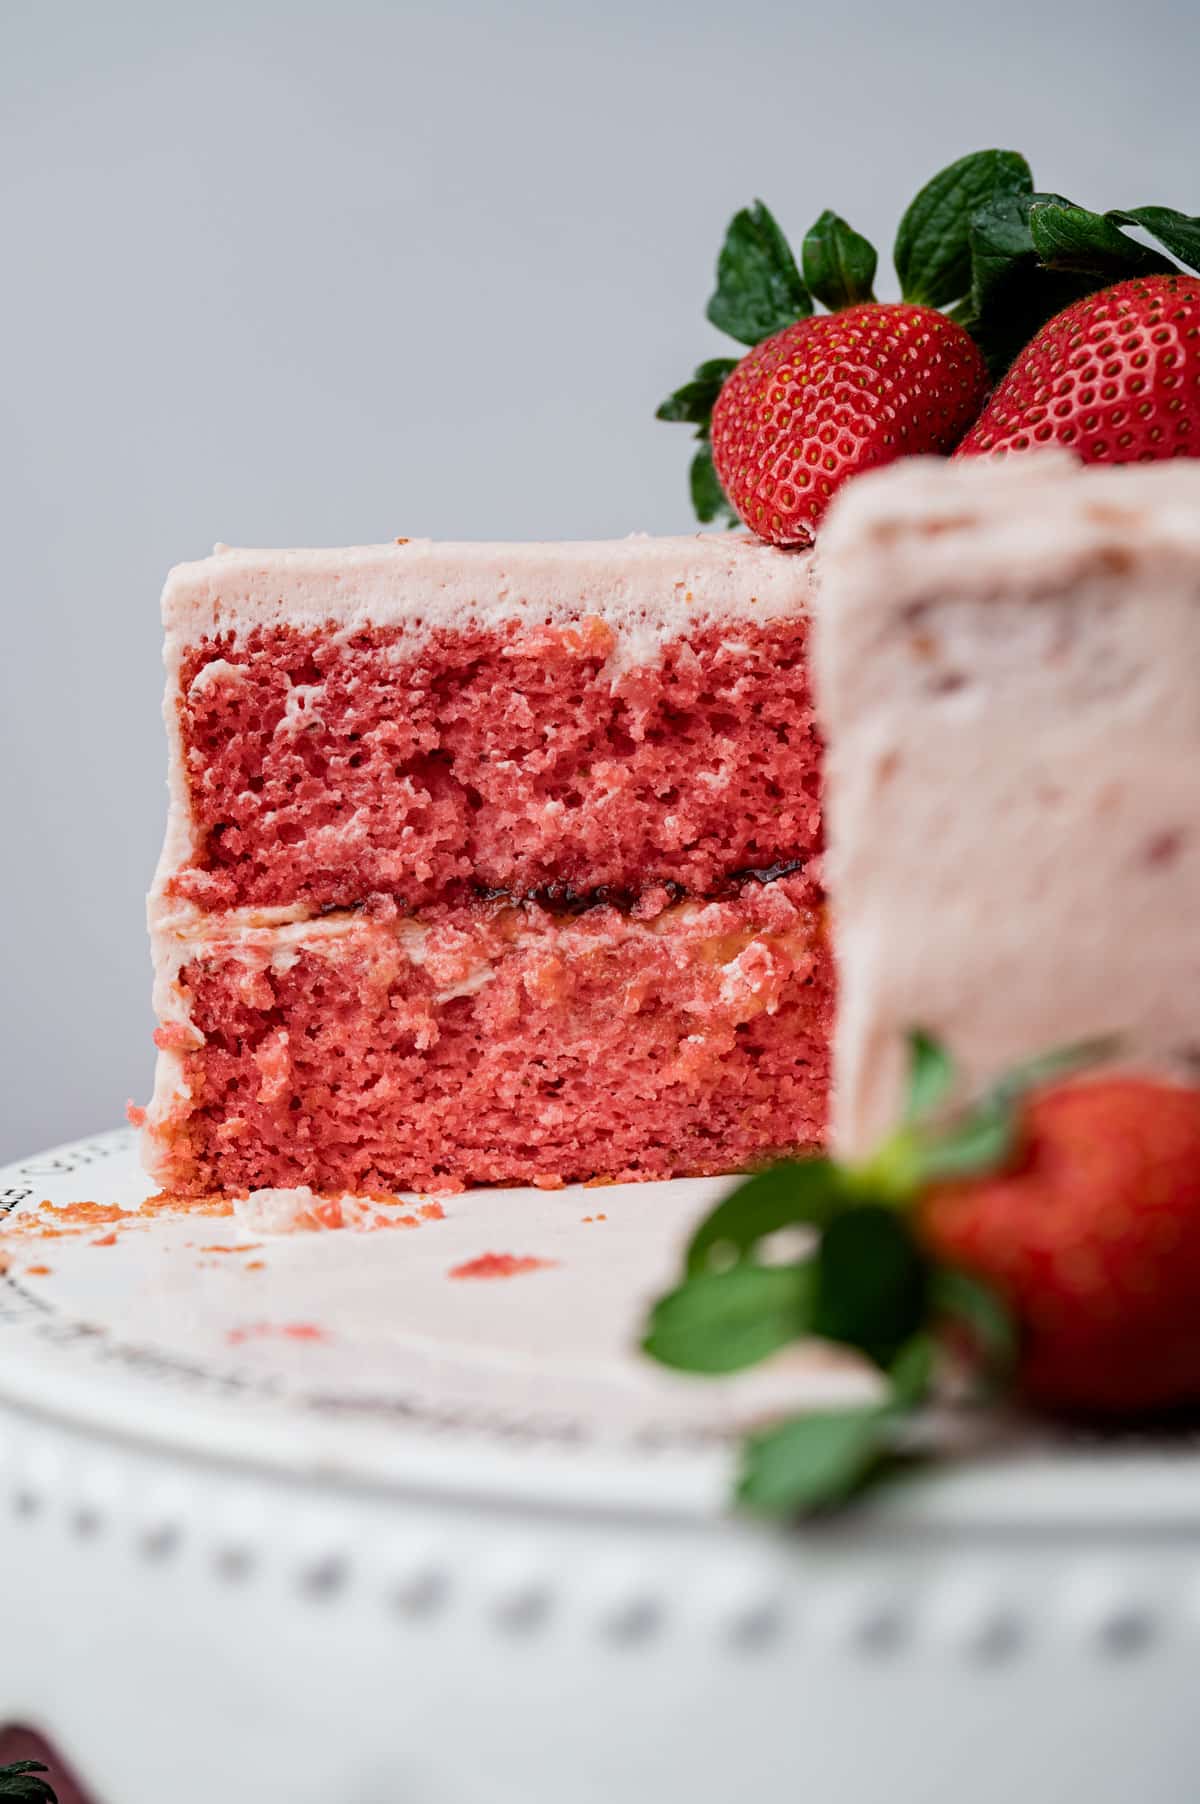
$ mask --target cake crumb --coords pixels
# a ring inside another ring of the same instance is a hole
[[[399,1228],[412,1229],[427,1221],[445,1219],[442,1204],[430,1201],[421,1206],[401,1204],[395,1196],[372,1193],[334,1197],[321,1196],[305,1186],[290,1188],[263,1188],[238,1198],[234,1210],[243,1228],[251,1234],[273,1238],[296,1233],[342,1230],[363,1233]]]
[[[90,1244],[111,1245],[126,1228],[144,1226],[147,1217],[167,1212],[186,1213],[195,1207],[203,1214],[232,1214],[232,1206],[209,1197],[193,1200],[158,1195],[150,1198],[138,1208],[127,1210],[119,1205],[88,1199],[57,1205],[44,1197],[35,1209],[11,1215],[0,1228],[0,1236],[6,1239],[43,1241],[91,1236]],[[93,1233],[98,1227],[106,1230],[98,1237]]]

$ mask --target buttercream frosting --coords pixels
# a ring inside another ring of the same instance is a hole
[[[909,460],[847,486],[823,533],[814,645],[818,704],[828,743],[826,787],[827,861],[840,977],[835,1052],[835,1137],[844,1151],[864,1152],[894,1118],[901,1091],[906,1030],[920,1025],[947,1040],[969,1084],[988,1078],[1013,1061],[1091,1035],[1117,1033],[1129,1063],[1198,1075],[1200,1058],[1200,463],[1104,469],[1046,453],[1010,462]]]

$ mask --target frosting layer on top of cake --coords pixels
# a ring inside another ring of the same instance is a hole
[[[698,534],[674,539],[636,535],[622,540],[519,544],[402,539],[388,545],[331,549],[254,550],[218,547],[210,558],[177,566],[168,575],[162,602],[168,660],[179,646],[215,633],[286,624],[335,622],[344,629],[365,624],[402,628],[416,637],[440,628],[564,622],[597,615],[620,635],[616,662],[645,662],[665,640],[680,636],[697,622],[741,618],[761,620],[797,610],[798,571],[807,570],[807,558],[786,557],[748,537]]]
[[[905,1032],[919,1025],[944,1037],[974,1083],[1021,1058],[1088,1035],[1118,1033],[1130,1063],[1194,1074],[1200,1067],[1200,505],[1200,465],[1184,462],[1105,470],[1045,454],[1008,462],[908,460],[847,487],[823,533],[815,655],[819,714],[827,735],[827,869],[833,901],[839,973],[835,1132],[844,1150],[863,1151],[893,1121],[902,1083]]]

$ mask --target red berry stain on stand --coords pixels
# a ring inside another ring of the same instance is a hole
[[[555,1267],[559,1262],[531,1256],[519,1256],[509,1253],[499,1253],[489,1252],[451,1268],[447,1276],[456,1279],[492,1279],[509,1278]]]
[[[231,1345],[242,1345],[251,1340],[279,1338],[300,1342],[314,1343],[327,1341],[330,1337],[326,1331],[315,1324],[299,1322],[295,1323],[275,1324],[268,1322],[259,1322],[237,1327],[229,1331],[226,1338]]]

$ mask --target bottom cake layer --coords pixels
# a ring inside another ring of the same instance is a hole
[[[664,890],[647,897],[632,914],[605,905],[560,915],[532,903],[481,902],[420,921],[355,911],[272,925],[253,915],[160,928],[156,936],[159,1070],[147,1124],[147,1163],[164,1188],[182,1194],[306,1186],[325,1194],[451,1189],[464,1185],[669,1177],[730,1172],[822,1141],[826,1117],[833,980],[819,895],[803,877],[781,877],[715,902],[671,902]]]

